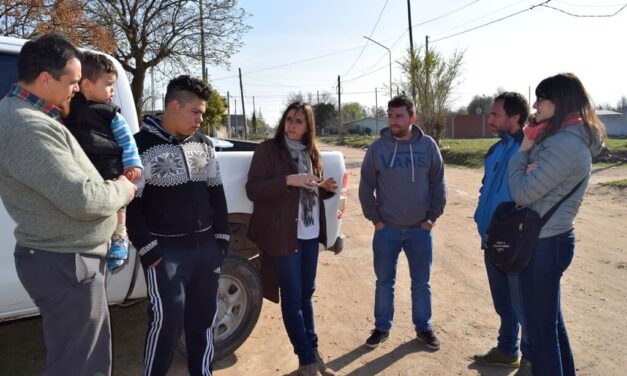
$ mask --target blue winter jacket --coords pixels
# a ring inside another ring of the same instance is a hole
[[[485,250],[486,232],[489,225],[494,211],[499,203],[506,201],[512,201],[508,180],[508,167],[511,157],[517,153],[524,136],[522,130],[520,130],[514,134],[504,134],[499,141],[492,146],[488,151],[484,159],[484,175],[479,193],[479,200],[477,208],[474,215],[474,219],[477,224],[478,233],[481,237],[481,248]]]

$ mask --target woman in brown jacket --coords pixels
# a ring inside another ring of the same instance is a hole
[[[289,105],[283,114],[273,139],[262,142],[257,148],[253,156],[246,186],[247,195],[254,205],[248,236],[260,249],[272,266],[279,282],[283,320],[290,340],[299,359],[298,375],[336,375],[333,371],[326,367],[317,349],[318,338],[315,331],[312,298],[315,288],[315,280],[319,248],[319,243],[326,244],[326,226],[323,200],[333,196],[338,185],[333,178],[324,179],[320,152],[316,143],[314,115],[312,107],[308,104],[296,102]]]

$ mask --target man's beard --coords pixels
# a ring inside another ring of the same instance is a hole
[[[402,128],[404,127],[398,126],[393,128],[391,127],[390,126],[390,131],[394,137],[405,137],[410,131],[410,127],[405,128],[407,129]],[[396,133],[395,131],[396,129]]]

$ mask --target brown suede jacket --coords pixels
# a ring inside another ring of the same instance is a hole
[[[271,139],[261,143],[255,150],[248,175],[246,187],[247,196],[253,203],[254,207],[248,230],[248,236],[260,249],[266,255],[274,256],[295,254],[297,247],[297,227],[299,204],[299,188],[287,186],[287,175],[298,174],[297,167],[284,144]],[[326,245],[326,220],[323,200],[330,198],[335,194],[319,187],[319,197],[320,229],[319,242]]]

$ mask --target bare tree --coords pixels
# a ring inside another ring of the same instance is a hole
[[[407,58],[401,65],[409,82],[404,83],[406,87],[411,87],[411,77],[414,77],[417,94],[416,103],[417,113],[426,133],[432,136],[438,144],[443,135],[445,127],[445,117],[449,111],[449,107],[452,91],[456,86],[461,70],[464,51],[457,51],[447,60],[435,50],[430,50],[425,56],[421,56],[422,50],[418,49],[415,53],[414,59]]]
[[[141,119],[141,108],[144,85],[148,69],[160,65],[161,69],[171,74],[191,71],[193,63],[200,61],[201,54],[200,29],[200,18],[203,18],[205,44],[205,60],[211,64],[228,66],[228,60],[241,46],[241,36],[250,28],[243,23],[248,14],[237,5],[237,0],[203,0],[203,15],[199,14],[199,0],[92,0],[85,3],[85,11],[90,19],[104,25],[111,25],[118,44],[114,55],[122,64],[125,70],[131,74],[131,88],[135,101],[138,114]]]
[[[45,4],[43,0],[2,0],[0,3],[0,26],[2,29],[2,35],[7,36],[26,38],[33,37],[37,24],[41,22],[45,8]]]

